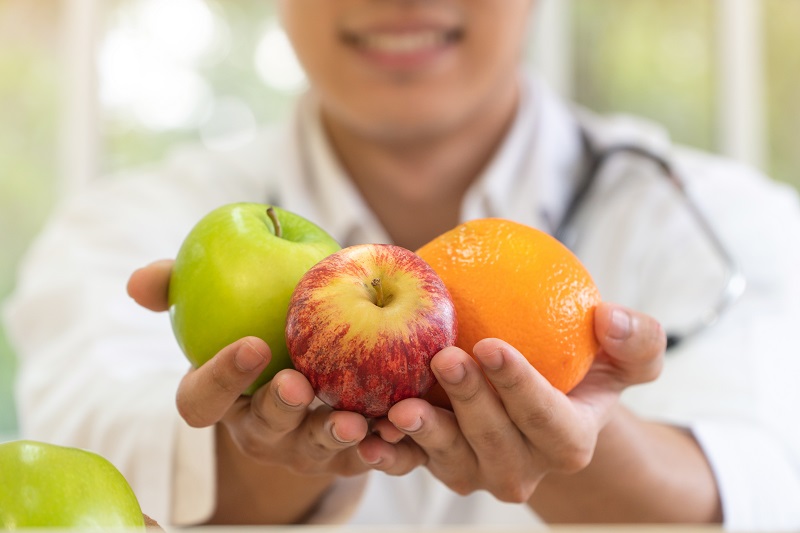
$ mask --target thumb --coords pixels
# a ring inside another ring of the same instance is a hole
[[[154,262],[133,272],[130,277],[127,284],[127,293],[140,305],[153,311],[166,311],[168,307],[168,297],[169,283],[174,260],[165,259]]]
[[[604,302],[599,304],[595,312],[595,333],[600,343],[603,354],[620,372],[619,378],[626,384],[644,383],[657,379],[663,365],[663,357],[666,347],[666,335],[660,323],[652,317],[617,304]]]
[[[255,380],[268,364],[271,359],[271,351],[264,341],[256,337],[245,337],[225,347],[211,359],[199,367],[190,370],[180,382],[176,396],[176,405],[181,416],[191,427],[206,427],[218,422],[234,403]]]

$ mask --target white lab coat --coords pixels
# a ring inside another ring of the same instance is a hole
[[[344,245],[389,239],[330,153],[309,96],[286,128],[271,130],[228,153],[188,147],[162,166],[100,180],[79,196],[61,204],[21,265],[17,287],[4,310],[6,325],[20,359],[18,395],[22,436],[92,449],[109,458],[127,476],[147,513],[163,523],[191,523],[206,518],[214,503],[213,431],[187,428],[176,412],[173,395],[188,366],[173,338],[167,316],[139,309],[125,294],[126,279],[134,269],[158,258],[173,257],[192,225],[214,207],[234,201],[273,201],[320,224]],[[721,237],[743,267],[748,280],[747,294],[715,325],[667,355],[663,375],[654,383],[631,388],[622,401],[641,416],[687,427],[696,435],[718,479],[727,528],[743,530],[800,528],[800,425],[795,411],[800,404],[800,352],[794,329],[800,324],[800,212],[795,194],[749,169],[671,145],[663,131],[628,117],[603,119],[580,112],[598,142],[605,145],[632,140],[670,156]],[[720,268],[674,193],[648,161],[620,155],[605,165],[572,227],[571,245],[591,272],[605,299],[626,304],[659,317],[667,329],[691,321],[712,302],[720,287]],[[583,162],[575,112],[536,81],[528,80],[519,115],[500,151],[464,199],[461,219],[502,215],[549,231],[562,217]],[[400,479],[376,473],[342,481],[313,519],[389,524],[494,523],[536,524],[538,520],[526,506],[503,504],[482,491],[463,498],[448,491],[422,468]]]

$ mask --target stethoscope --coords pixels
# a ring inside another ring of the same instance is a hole
[[[577,187],[557,228],[553,231],[553,235],[563,242],[572,224],[585,201],[605,163],[615,155],[625,154],[637,156],[653,162],[668,181],[676,188],[701,232],[708,241],[712,250],[718,257],[725,272],[724,283],[714,303],[700,315],[694,323],[683,328],[667,331],[667,349],[673,348],[685,340],[705,330],[717,321],[743,295],[746,284],[746,279],[738,263],[725,246],[703,212],[688,193],[684,184],[667,159],[643,146],[635,144],[618,144],[600,149],[595,148],[585,127],[579,125],[585,156],[584,168],[577,182]],[[302,147],[301,160],[304,172],[311,176],[310,161],[305,145],[308,137],[302,126],[298,131],[298,145]]]
[[[717,321],[745,293],[746,279],[740,266],[734,257],[726,247],[704,213],[688,192],[684,182],[679,176],[672,165],[666,158],[643,146],[634,144],[618,144],[600,149],[594,147],[587,132],[581,127],[581,134],[586,160],[583,172],[577,184],[577,188],[570,201],[563,217],[554,233],[555,237],[564,242],[568,230],[585,201],[604,165],[612,157],[622,154],[632,155],[643,158],[655,164],[664,178],[675,187],[688,211],[724,268],[725,274],[723,285],[713,304],[702,313],[695,322],[679,330],[667,330],[667,350],[673,348],[687,339],[705,330]]]

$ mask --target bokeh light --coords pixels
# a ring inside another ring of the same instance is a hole
[[[140,0],[125,4],[117,10],[98,51],[98,67],[100,103],[108,112],[127,120],[136,121],[149,129],[158,130],[194,127],[210,105],[212,92],[207,82],[198,71],[199,65],[207,63],[210,56],[220,57],[220,51],[225,49],[226,32],[208,3],[202,0],[171,0],[167,2],[156,0]]]
[[[257,120],[252,110],[242,99],[234,97],[224,97],[215,101],[209,113],[200,126],[199,132],[202,143],[208,148],[219,151],[230,150],[251,140],[255,137],[257,129]]]
[[[297,92],[305,86],[306,82],[305,74],[291,46],[289,39],[281,27],[277,22],[273,21],[267,25],[257,47],[255,57],[256,68],[259,76],[266,85],[276,90],[289,93]]]

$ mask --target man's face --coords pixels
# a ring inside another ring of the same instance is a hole
[[[284,25],[311,82],[321,97],[325,111],[329,118],[359,133],[380,139],[424,138],[457,127],[494,98],[509,94],[508,86],[515,81],[523,48],[532,0],[284,0],[280,3]]]

